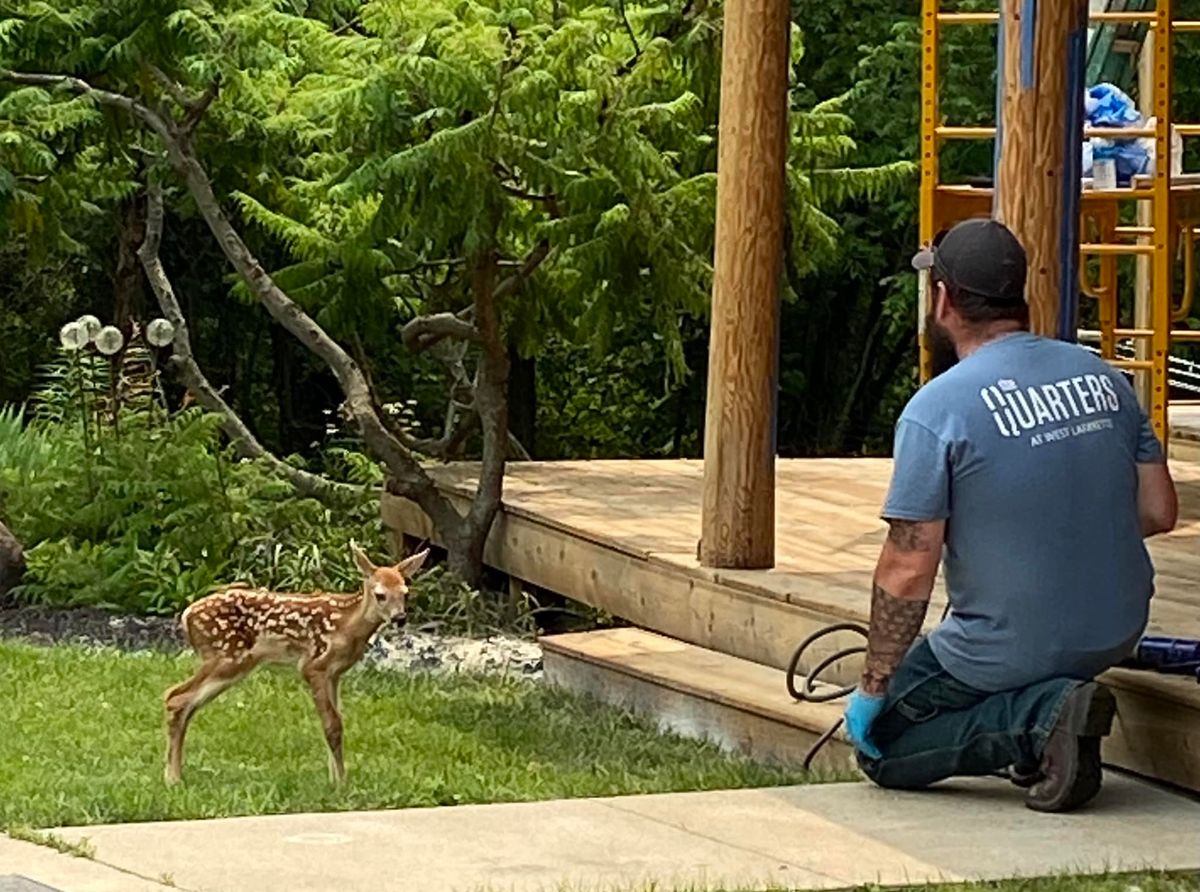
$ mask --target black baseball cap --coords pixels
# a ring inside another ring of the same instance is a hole
[[[1024,302],[1027,267],[1026,252],[1013,233],[1003,224],[987,218],[965,220],[937,236],[930,247],[919,252],[911,260],[915,270],[934,270],[940,278],[960,289],[979,296],[996,305]]]

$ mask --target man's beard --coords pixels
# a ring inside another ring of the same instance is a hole
[[[957,364],[959,360],[954,342],[946,328],[938,323],[931,314],[926,317],[925,330],[926,345],[930,353],[932,377],[935,377],[947,371]]]

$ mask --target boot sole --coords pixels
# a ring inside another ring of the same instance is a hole
[[[1065,725],[1064,730],[1076,737],[1079,746],[1075,775],[1059,796],[1049,800],[1027,799],[1026,804],[1032,810],[1043,812],[1065,812],[1075,810],[1088,802],[1098,794],[1102,783],[1102,771],[1100,749],[1101,738],[1110,734],[1116,708],[1115,698],[1108,689],[1095,682],[1089,682],[1075,691],[1064,706],[1064,713],[1058,721]]]

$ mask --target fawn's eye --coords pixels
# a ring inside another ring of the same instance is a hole
[[[377,599],[382,602],[387,600],[387,590],[381,585],[375,585],[373,592]]]

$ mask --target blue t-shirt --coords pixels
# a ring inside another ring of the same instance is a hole
[[[1154,572],[1143,541],[1137,505],[1137,464],[1162,461],[1162,449],[1129,384],[1119,372],[1078,346],[1021,332],[992,340],[922,388],[905,408],[896,426],[893,477],[882,515],[887,519],[947,521],[943,566],[951,613],[930,636],[930,645],[945,669],[963,683],[988,691],[1012,689],[1054,677],[1091,678],[1125,658],[1147,624]]]

